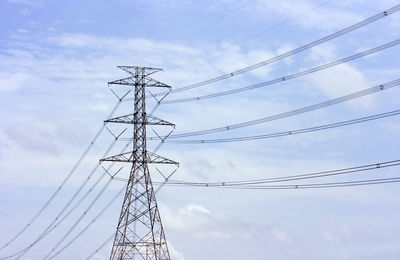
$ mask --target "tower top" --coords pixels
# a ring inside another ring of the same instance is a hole
[[[143,76],[148,76],[157,72],[162,71],[162,69],[156,68],[145,67],[131,66],[118,66],[116,67],[130,74],[135,76],[136,75],[140,72],[141,72],[145,75]]]

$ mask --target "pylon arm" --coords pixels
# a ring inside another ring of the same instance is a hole
[[[173,124],[169,122],[156,117],[151,115],[146,115],[147,120],[148,121],[144,123],[142,122],[135,122],[134,119],[134,114],[127,114],[129,115],[125,115],[109,119],[104,121],[104,123],[114,123],[133,124],[138,124],[143,125],[141,124],[150,125],[165,125],[175,127],[175,124]]]
[[[145,77],[146,77],[157,72],[162,71],[162,69],[156,68],[143,67],[133,66],[118,66],[116,67],[134,76],[136,76],[138,71],[141,71]]]
[[[154,116],[150,115],[147,114],[147,125],[166,125],[171,126],[175,128],[175,124],[169,122],[161,119]]]
[[[106,161],[117,162],[133,162],[133,152],[128,152],[124,153],[108,157],[101,159],[100,158],[100,162]]]
[[[104,123],[118,123],[129,124],[133,124],[135,123],[133,118],[134,116],[134,114],[127,114],[129,115],[125,115],[109,119],[104,121]]]
[[[149,77],[147,77],[145,78],[146,82],[146,87],[160,87],[167,88],[171,89],[171,86],[168,85],[153,79]]]
[[[107,83],[109,84],[107,85],[124,85],[135,86],[135,79],[132,77],[127,77],[127,78],[115,80]]]
[[[138,83],[135,82],[135,77],[129,77],[121,79],[120,79],[108,82],[108,85],[121,85],[134,86],[138,84]],[[146,78],[145,79],[145,83],[146,87],[159,87],[172,89],[170,88],[172,87],[168,85],[161,82],[148,77]]]
[[[135,162],[134,158],[133,157],[133,152],[128,152],[124,153],[100,159],[100,162],[108,161],[111,162],[126,162],[131,163]],[[170,164],[179,165],[179,163],[161,156],[154,153],[148,152],[147,151],[147,155],[145,163],[160,164]]]
[[[156,154],[151,152],[147,152],[148,158],[148,163],[159,164],[173,164],[179,166],[179,163],[161,156],[160,156]]]

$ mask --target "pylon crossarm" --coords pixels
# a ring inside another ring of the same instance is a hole
[[[134,115],[132,114],[127,114],[129,115],[125,115],[109,119],[104,121],[104,123],[117,123],[132,124],[134,123],[133,118]]]
[[[160,164],[170,164],[179,165],[179,163],[175,161],[171,160],[156,154],[155,153],[147,152],[147,157],[148,155],[147,162],[147,163]]]
[[[131,77],[127,77],[127,78],[120,79],[108,82],[108,85],[120,85],[135,86],[135,78]]]
[[[164,125],[171,126],[175,128],[175,124],[169,122],[162,119],[156,117],[152,115],[148,115],[147,113],[146,117],[147,115],[147,125]]]
[[[120,154],[108,157],[101,159],[100,158],[100,162],[108,161],[115,162],[130,162],[130,163],[134,162],[132,154],[134,153],[132,152],[125,152]]]
[[[131,163],[136,162],[138,161],[134,160],[132,154],[135,152],[127,152],[125,153],[124,153],[100,159],[100,162],[108,161],[111,162],[124,162]],[[148,152],[147,151],[147,156],[145,162],[145,163],[158,164],[170,164],[179,165],[179,163],[161,156],[154,153]]]
[[[137,75],[139,71],[143,72],[144,76],[146,77],[157,72],[162,71],[162,69],[156,68],[145,67],[131,66],[118,66],[116,67],[134,76],[138,76]]]
[[[171,89],[171,86],[148,77],[145,78],[146,82],[146,87],[159,87]]]
[[[131,124],[137,124],[156,125],[165,125],[175,127],[175,124],[169,122],[156,117],[151,115],[147,115],[146,113],[147,120],[145,123],[141,122],[135,122],[134,119],[134,114],[132,113],[133,114],[129,114],[113,118],[109,119],[104,121],[104,123],[112,123]]]

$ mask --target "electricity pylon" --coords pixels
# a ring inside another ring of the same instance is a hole
[[[134,87],[134,113],[106,120],[105,123],[112,123],[133,124],[133,151],[101,159],[101,161],[122,162],[132,163],[132,165],[113,244],[110,259],[115,260],[141,259],[146,260],[170,260],[170,257],[163,227],[148,167],[148,163],[161,164],[177,164],[176,162],[147,151],[146,146],[146,125],[167,125],[174,126],[173,124],[150,115],[146,115],[146,88],[151,87],[172,88],[151,78],[148,76],[161,70],[161,69],[131,66],[119,66],[119,68],[130,74],[130,77],[110,82],[109,85],[123,85]]]

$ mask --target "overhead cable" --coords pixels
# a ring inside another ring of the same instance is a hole
[[[233,89],[229,90],[206,95],[179,99],[162,101],[160,104],[173,104],[193,101],[197,101],[207,99],[228,95],[246,91],[263,87],[271,85],[293,79],[302,76],[308,75],[325,69],[345,63],[371,54],[375,53],[400,44],[400,39],[398,39],[393,41],[379,46],[356,54],[333,62],[322,65],[309,69],[299,72],[281,77],[275,79],[260,83],[240,88]]]
[[[332,0],[328,0],[320,3],[304,11],[277,24],[271,26],[265,29],[248,36],[245,38],[233,43],[235,45],[242,43],[248,40],[258,36],[264,33],[274,29],[278,28],[283,25],[288,23],[291,21],[295,20],[304,15],[315,9],[316,9],[328,4],[328,3],[332,2]]]
[[[359,186],[372,185],[381,184],[396,183],[400,182],[400,177],[393,177],[395,178],[390,178],[372,179],[355,181],[337,182],[320,183],[304,184],[298,184],[276,185],[261,185],[257,186],[248,185],[250,186],[228,187],[223,187],[221,186],[217,188],[238,189],[244,189],[248,190],[253,189],[260,190],[260,189],[264,190],[271,189],[278,190],[285,189],[319,189],[323,188],[346,187],[350,187]]]
[[[234,186],[253,185],[257,185],[271,183],[275,183],[293,181],[308,179],[312,179],[319,178],[328,177],[347,174],[381,169],[400,165],[400,159],[394,160],[364,165],[345,168],[317,172],[304,174],[284,176],[279,177],[250,180],[233,181],[211,182],[194,182],[178,180],[172,180],[166,185],[179,186],[189,186],[212,187],[229,187]]]
[[[47,257],[49,258],[43,258],[49,260],[54,258],[56,257],[67,248],[80,237],[87,231],[89,227],[97,221],[97,219],[101,217],[107,210],[125,190],[125,186],[117,192],[112,198],[99,212],[84,228],[59,250],[56,252],[53,250],[50,252],[55,254],[50,256]],[[110,178],[111,182],[112,178]]]
[[[207,139],[189,140],[165,140],[166,143],[189,144],[197,144],[220,143],[246,141],[280,137],[289,136],[311,132],[324,130],[334,128],[355,124],[371,121],[388,117],[395,116],[400,114],[400,109],[392,111],[364,117],[350,120],[344,121],[323,125],[293,130],[259,135],[247,136],[228,138]]]
[[[332,175],[343,174],[352,172],[363,171],[371,169],[378,169],[398,165],[400,164],[400,160],[391,161],[378,163],[335,170],[321,172],[308,174],[294,175],[290,176],[273,178],[232,182],[217,182],[203,183],[195,182],[173,181],[164,182],[160,183],[156,182],[153,184],[160,185],[160,189],[163,185],[182,187],[209,187],[233,189],[295,189],[318,188],[323,188],[342,187],[366,185],[380,184],[400,182],[400,178],[388,178],[380,179],[364,180],[345,182],[310,184],[301,184],[279,185],[260,185],[265,183],[286,181],[287,180],[298,180],[301,178],[306,178],[314,176],[320,176],[328,174]],[[105,240],[96,250],[85,259],[86,260],[90,259],[112,240],[115,234],[113,234]],[[157,192],[159,189],[156,190],[156,194]]]
[[[10,256],[14,256],[18,255],[19,256],[15,259],[19,259],[25,254],[34,246],[40,241],[53,231],[65,218],[64,216],[60,221],[61,217],[71,204],[76,198],[92,177],[97,170],[99,166],[99,164],[97,164],[92,170],[88,176],[66,204],[52,221],[38,237],[27,247],[12,255]],[[116,140],[114,140],[105,153],[106,155],[110,151],[116,142]],[[68,215],[73,212],[70,211]],[[58,222],[55,226],[55,224],[58,220]]]
[[[125,185],[112,199],[109,203],[107,203],[105,207],[96,215],[96,217],[91,220],[82,230],[67,243],[58,251],[55,254],[48,258],[48,260],[52,259],[57,256],[66,249],[79,239],[90,227],[93,224],[103,215],[112,204],[122,193],[125,189]],[[166,178],[154,192],[156,195],[168,181],[168,179],[176,172],[174,171],[168,178]],[[85,259],[89,259],[97,253],[100,249],[106,245],[108,241],[112,239],[112,237],[105,242],[93,253],[88,257]],[[116,178],[111,178],[114,179]]]
[[[87,214],[98,200],[104,192],[108,187],[112,180],[112,177],[110,177],[110,178],[107,182],[102,188],[101,190],[96,196],[83,213],[73,224],[63,236],[53,247],[45,256],[42,260],[46,260],[51,258],[51,254],[55,252],[55,251],[61,244],[61,243],[65,241],[65,240],[77,226]]]
[[[79,206],[90,194],[107,174],[107,171],[102,174],[89,189],[69,211],[63,216],[62,215],[70,205],[75,199],[83,188],[92,177],[99,167],[98,163],[76,192],[70,200],[59,213],[55,218],[39,236],[27,247],[9,256],[0,258],[0,260],[4,259],[8,259],[17,256],[17,260],[27,253],[29,250],[46,237],[71,215]],[[106,156],[116,142],[117,138],[116,138],[104,154],[103,157]],[[124,147],[121,152],[122,154],[126,150],[131,142],[128,142]],[[115,164],[111,163],[107,170],[108,170]]]
[[[232,72],[230,73],[215,77],[201,82],[178,88],[168,91],[155,94],[153,95],[156,96],[164,95],[168,93],[173,93],[180,92],[206,85],[238,75],[261,67],[283,59],[293,55],[307,50],[341,36],[386,17],[399,11],[400,9],[400,3],[391,8],[377,14],[357,23],[336,32],[316,40],[312,42],[292,50],[269,59],[255,64]]]
[[[170,135],[167,140],[170,139],[188,137],[192,136],[201,135],[231,130],[263,123],[285,118],[290,117],[308,112],[313,111],[334,105],[342,103],[362,97],[379,92],[395,87],[400,85],[400,78],[392,81],[369,88],[336,98],[312,105],[286,112],[258,119],[230,125],[220,127],[197,131],[189,132],[178,134]],[[126,140],[126,138],[121,138],[121,140]]]
[[[66,183],[75,172],[78,167],[86,156],[97,140],[100,135],[103,131],[106,125],[102,125],[98,131],[95,136],[85,150],[78,160],[74,165],[71,170],[56,190],[46,202],[40,209],[22,229],[3,246],[0,249],[0,250],[5,248],[9,246],[11,244],[28,229],[43,212],[50,204],[61,190],[62,190]],[[121,103],[121,101],[118,101],[117,103],[110,113],[108,117],[109,118],[111,118],[114,114],[118,107]]]
[[[113,234],[106,239],[108,240],[106,240],[94,251],[86,258],[85,259],[85,260],[89,260],[90,259],[94,256],[103,248],[115,237],[115,236],[114,232]]]

